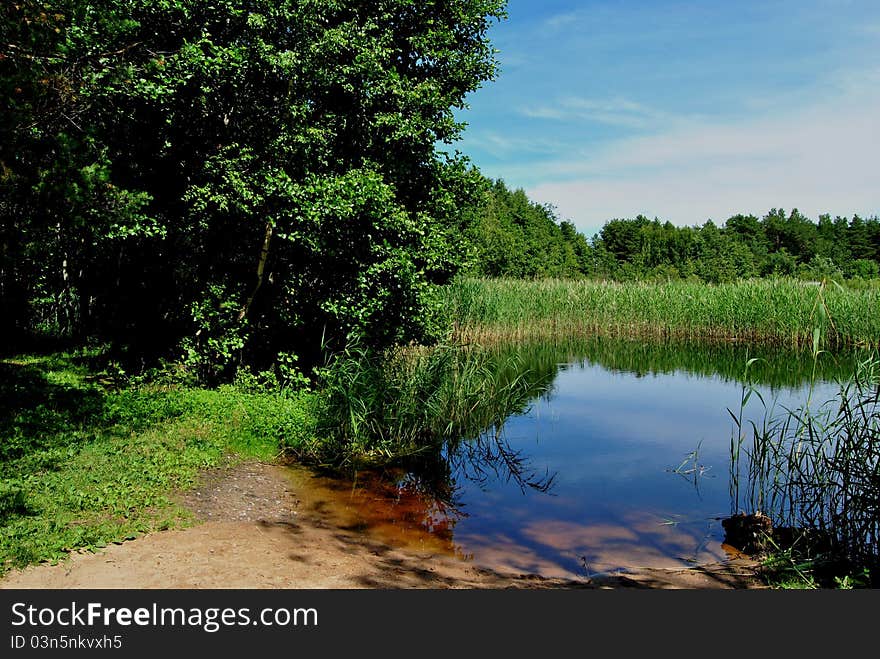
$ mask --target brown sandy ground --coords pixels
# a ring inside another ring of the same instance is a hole
[[[192,527],[149,534],[138,539],[113,545],[97,553],[74,553],[62,564],[43,564],[8,573],[0,582],[0,589],[64,589],[95,588],[128,589],[182,588],[188,589],[239,588],[256,589],[573,588],[734,589],[763,587],[747,559],[688,569],[640,569],[620,575],[578,580],[555,579],[487,570],[430,546],[399,546],[368,533],[328,499],[319,494],[296,492],[287,469],[276,465],[250,462],[206,473],[198,487],[180,495],[180,502],[195,514],[198,523]]]

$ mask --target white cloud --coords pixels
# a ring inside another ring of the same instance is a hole
[[[558,100],[555,104],[521,108],[520,113],[529,118],[562,121],[584,121],[636,128],[643,128],[664,120],[668,120],[668,116],[656,110],[624,98],[598,99],[575,97],[569,97]]]
[[[566,144],[555,140],[513,136],[492,131],[488,132],[483,131],[478,135],[469,136],[470,145],[481,149],[497,158],[508,158],[525,154],[536,154],[543,157],[549,157],[565,151]]]
[[[583,10],[557,14],[548,18],[543,22],[543,26],[550,30],[557,30],[563,28],[569,27],[578,23],[584,18],[585,13]]]
[[[724,123],[699,120],[670,121],[661,132],[614,141],[600,150],[566,159],[530,164],[530,180],[540,180],[526,190],[537,202],[554,204],[563,218],[570,219],[581,228],[596,228],[613,217],[633,217],[640,213],[682,225],[701,223],[710,218],[720,223],[739,211],[763,216],[770,208],[798,209],[815,220],[820,213],[873,215],[880,213],[880,169],[876,162],[880,147],[880,93],[873,84],[877,73],[868,73],[829,90],[826,98],[809,108],[774,109],[773,116]]]

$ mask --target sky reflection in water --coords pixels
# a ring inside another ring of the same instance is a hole
[[[502,476],[479,484],[455,473],[461,510],[467,514],[454,525],[454,542],[461,552],[483,566],[524,571],[550,576],[583,576],[637,566],[672,567],[726,560],[720,519],[732,513],[729,486],[730,440],[736,429],[727,409],[738,411],[743,385],[717,376],[694,375],[685,372],[639,375],[582,362],[562,366],[549,393],[534,402],[528,413],[508,419],[503,434],[512,449],[520,451],[535,472],[556,474],[549,494],[523,488]],[[808,390],[804,387],[759,388],[768,405],[799,407],[805,403]],[[817,404],[832,396],[838,386],[826,381],[816,386],[812,401]],[[760,422],[764,408],[756,396],[751,399],[743,416]]]

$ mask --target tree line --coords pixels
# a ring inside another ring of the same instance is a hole
[[[503,180],[482,179],[483,194],[478,197],[478,204],[473,210],[466,234],[469,249],[466,271],[476,276],[529,278],[582,276],[590,272],[591,247],[585,236],[577,231],[573,223],[558,218],[552,206],[539,204],[529,199],[522,189],[510,190]]]
[[[589,277],[618,280],[695,278],[712,284],[754,277],[790,276],[811,279],[873,279],[880,273],[880,219],[821,215],[815,222],[795,210],[772,209],[762,217],[737,214],[719,226],[710,220],[701,225],[681,226],[640,215],[630,219],[611,219],[589,240],[570,221],[560,220],[551,206],[531,202],[523,190],[512,191],[500,180],[486,182],[484,197],[468,232],[474,251],[470,272],[479,276],[528,277]]]

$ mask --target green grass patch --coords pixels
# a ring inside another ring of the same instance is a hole
[[[313,432],[310,392],[263,391],[245,381],[211,390],[174,385],[141,384],[120,388],[111,373],[95,370],[95,353],[69,353],[44,356],[32,355],[0,360],[0,572],[44,560],[55,561],[73,549],[102,547],[146,532],[188,523],[188,515],[170,499],[173,492],[192,486],[200,470],[240,458],[271,460],[278,458],[282,445],[298,446]]]

